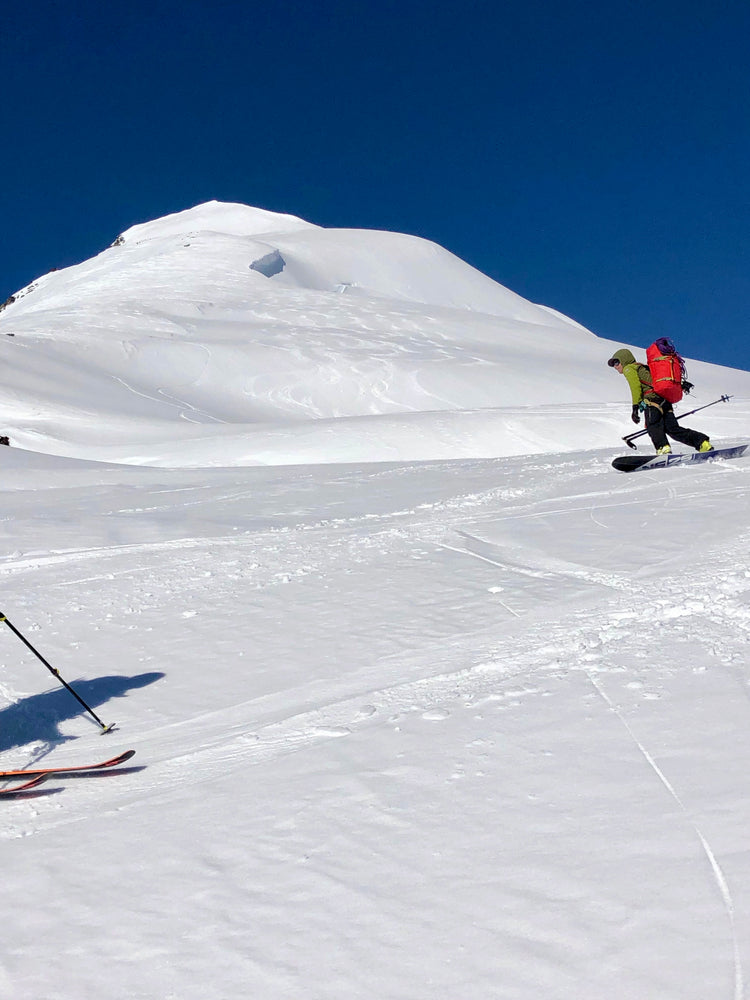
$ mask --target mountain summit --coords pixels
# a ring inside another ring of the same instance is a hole
[[[2,424],[14,443],[39,451],[138,464],[226,465],[476,457],[593,447],[616,441],[621,432],[625,390],[605,363],[614,347],[550,308],[530,303],[434,243],[414,236],[380,231],[322,228],[291,215],[215,201],[127,229],[104,252],[81,264],[43,276],[19,293],[0,317],[0,339],[4,352],[0,389]],[[705,393],[739,392],[750,396],[750,375],[695,363],[690,374]]]

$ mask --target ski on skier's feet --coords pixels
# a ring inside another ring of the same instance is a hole
[[[64,767],[45,767],[0,771],[0,779],[5,779],[17,777],[28,777],[37,776],[41,780],[50,775],[72,774],[82,772],[95,772],[115,767],[131,759],[135,754],[136,750],[128,750],[108,760],[93,764]],[[14,790],[19,790],[17,786]]]
[[[696,463],[742,457],[747,448],[747,443],[725,448],[715,448],[707,452],[683,453],[670,453],[663,455],[628,455],[615,458],[612,462],[612,466],[619,471],[626,472],[657,469],[679,464]]]
[[[0,789],[0,796],[12,796],[16,794],[35,787],[45,781],[49,775],[45,772],[35,776],[28,781],[8,787]]]

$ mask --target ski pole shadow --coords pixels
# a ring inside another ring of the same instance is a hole
[[[88,715],[76,699],[65,688],[56,688],[45,693],[29,696],[14,704],[0,710],[0,753],[35,742],[42,742],[48,745],[61,744],[77,738],[64,735],[60,730],[60,724],[75,718]],[[120,676],[109,676],[88,680],[79,680],[72,682],[71,687],[93,708],[97,708],[114,698],[125,697],[132,690],[146,686],[159,680],[166,675],[162,672],[149,672],[132,677]]]

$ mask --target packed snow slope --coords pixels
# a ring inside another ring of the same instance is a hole
[[[6,768],[87,763],[133,747],[137,756],[118,774],[56,779],[15,798],[0,797],[3,872],[0,997],[26,1000],[199,1000],[244,997],[284,1000],[750,1000],[750,514],[750,458],[624,476],[609,465],[631,425],[624,380],[604,364],[614,346],[500,287],[435,246],[395,234],[333,232],[253,209],[212,204],[131,230],[95,260],[42,278],[0,313],[3,426],[16,447],[0,448],[2,612],[115,732],[106,736],[25,645],[0,620],[0,759]],[[688,420],[721,444],[749,438],[748,373],[693,364],[697,406],[727,392],[737,396]]]
[[[187,466],[407,460],[525,454],[612,445],[621,436],[627,396],[625,383],[605,364],[615,347],[551,310],[527,302],[436,245],[415,237],[383,232],[321,229],[294,217],[214,202],[130,229],[94,259],[36,280],[0,313],[0,426],[18,446],[49,453],[142,465]],[[694,362],[690,367],[697,405],[727,393],[750,398],[750,374]],[[726,410],[711,413],[716,433],[736,432],[736,416]]]

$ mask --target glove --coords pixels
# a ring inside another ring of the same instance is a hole
[[[640,419],[640,404],[634,404],[632,408],[631,418],[634,423],[639,425]]]

